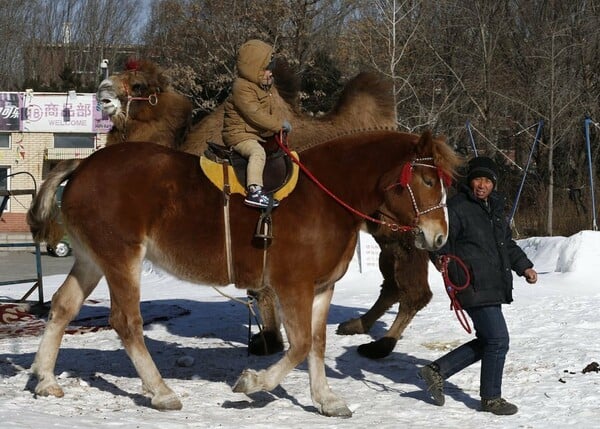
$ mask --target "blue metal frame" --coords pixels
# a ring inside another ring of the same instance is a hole
[[[538,126],[535,138],[528,159],[523,175],[513,206],[511,213],[508,219],[509,225],[512,225],[513,221],[518,205],[518,204],[522,191],[526,178],[530,165],[534,151],[540,138],[544,123],[544,121],[540,119]]]
[[[585,133],[586,149],[587,153],[589,174],[590,183],[590,187],[592,207],[592,228],[594,231],[598,231],[596,212],[595,193],[593,175],[590,138],[589,125],[592,122],[590,118],[586,116],[584,123]]]

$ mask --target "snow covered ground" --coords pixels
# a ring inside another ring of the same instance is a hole
[[[29,372],[40,338],[33,336],[0,339],[0,428],[155,428],[168,429],[194,427],[211,428],[362,428],[366,427],[455,428],[600,428],[600,372],[581,373],[588,364],[600,361],[600,232],[584,231],[570,237],[530,238],[519,242],[536,265],[540,278],[534,286],[515,276],[515,303],[504,308],[511,335],[511,345],[505,369],[503,396],[520,406],[518,415],[501,417],[478,411],[479,364],[473,366],[446,381],[446,406],[433,406],[416,374],[419,367],[470,338],[454,317],[438,271],[430,269],[430,282],[435,293],[431,303],[416,316],[392,354],[375,362],[359,356],[355,347],[372,339],[369,335],[339,336],[334,333],[338,324],[367,310],[378,295],[381,276],[375,269],[359,271],[356,260],[336,288],[328,322],[327,373],[331,387],[343,396],[355,414],[349,419],[328,418],[317,414],[310,399],[306,364],[298,367],[273,391],[248,396],[232,392],[231,387],[244,368],[262,369],[279,357],[247,356],[248,308],[225,298],[211,288],[185,283],[146,266],[142,300],[151,303],[155,309],[185,308],[189,314],[150,324],[145,330],[148,347],[167,383],[180,395],[184,409],[176,412],[160,412],[149,408],[149,400],[141,394],[141,384],[114,331],[108,330],[64,337],[56,368],[65,398],[35,398],[32,392],[35,383]],[[394,318],[396,308],[392,308],[374,328],[372,335],[379,339]],[[66,276],[60,275],[44,277],[46,296],[50,296]],[[100,285],[90,298],[106,303],[109,297],[105,283]],[[1,295],[18,297],[26,286],[3,287]],[[244,293],[228,286],[224,292],[242,297]]]

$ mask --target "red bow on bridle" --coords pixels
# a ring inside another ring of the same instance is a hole
[[[391,189],[397,186],[401,186],[408,190],[416,216],[415,223],[421,215],[428,213],[439,208],[443,208],[446,206],[445,199],[445,187],[451,186],[452,178],[439,167],[433,164],[433,157],[425,157],[423,158],[416,158],[411,161],[404,164],[398,182],[392,184],[387,187],[386,191]],[[418,206],[411,185],[414,166],[418,166],[430,168],[435,168],[442,183],[442,187],[443,193],[442,198],[438,204],[421,211]],[[432,162],[432,164],[424,163],[424,161]]]

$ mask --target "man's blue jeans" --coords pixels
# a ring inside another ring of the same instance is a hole
[[[481,359],[480,394],[482,399],[489,399],[501,397],[501,389],[505,357],[509,348],[509,335],[505,320],[502,312],[501,305],[491,305],[465,309],[473,322],[476,338],[462,345],[435,361],[439,368],[440,374],[446,379]]]

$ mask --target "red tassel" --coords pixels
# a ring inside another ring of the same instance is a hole
[[[437,167],[438,173],[439,178],[441,179],[446,187],[450,187],[452,184],[452,177],[446,173],[439,167]]]
[[[408,162],[403,166],[399,182],[401,186],[405,187],[411,182],[412,178],[412,167],[413,169],[412,163]]]
[[[126,70],[137,71],[140,65],[138,60],[134,59],[129,59],[126,63]]]

